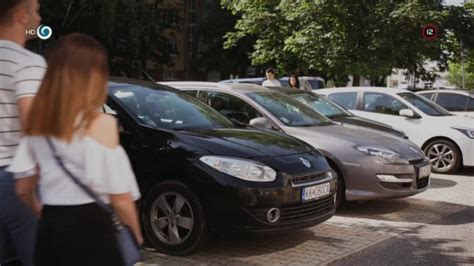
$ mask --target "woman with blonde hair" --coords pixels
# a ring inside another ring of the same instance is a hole
[[[44,265],[123,265],[124,261],[114,234],[114,228],[110,214],[106,211],[70,177],[72,175],[114,210],[121,222],[129,228],[139,245],[143,242],[135,202],[140,196],[136,181],[126,154],[120,145],[116,119],[100,112],[106,98],[106,88],[108,77],[107,54],[102,45],[86,35],[74,33],[63,37],[47,56],[48,69],[32,107],[24,137],[8,170],[15,173],[17,193],[23,201],[35,211],[40,218],[38,228],[35,255],[35,264],[39,266]]]

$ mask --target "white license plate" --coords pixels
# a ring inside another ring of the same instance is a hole
[[[329,194],[330,192],[330,183],[328,182],[329,183],[324,183],[319,185],[308,187],[303,188],[302,193],[302,201],[304,201],[313,200]]]
[[[418,171],[418,177],[419,179],[427,177],[431,174],[431,165],[427,165],[420,167]]]

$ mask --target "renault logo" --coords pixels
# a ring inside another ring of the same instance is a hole
[[[306,159],[302,157],[300,157],[301,162],[308,168],[311,168],[311,163]]]

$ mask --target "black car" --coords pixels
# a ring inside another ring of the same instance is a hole
[[[312,108],[314,110],[320,113],[334,121],[347,125],[352,125],[360,127],[367,128],[399,136],[403,138],[408,139],[405,133],[390,126],[376,121],[356,116],[334,102],[323,96],[321,96],[309,91],[285,88],[279,88],[273,87],[269,89],[276,90],[285,94],[289,95]]]
[[[205,239],[208,231],[222,232],[227,231],[272,231],[307,227],[323,222],[332,216],[336,210],[334,205],[337,177],[322,154],[304,142],[280,133],[254,129],[236,128],[233,123],[216,111],[190,96],[168,87],[142,81],[122,80],[113,80],[109,85],[108,99],[104,111],[117,117],[120,123],[121,143],[127,152],[132,164],[142,195],[139,205],[144,233],[148,241],[160,251],[175,255],[183,255],[196,249]]]

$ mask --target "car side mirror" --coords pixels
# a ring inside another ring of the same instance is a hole
[[[272,127],[270,123],[267,118],[263,117],[259,117],[250,120],[249,125],[258,128],[263,128],[272,129]]]
[[[406,108],[407,109],[402,109],[399,111],[399,115],[404,117],[411,118],[415,118],[415,114],[413,110]]]

